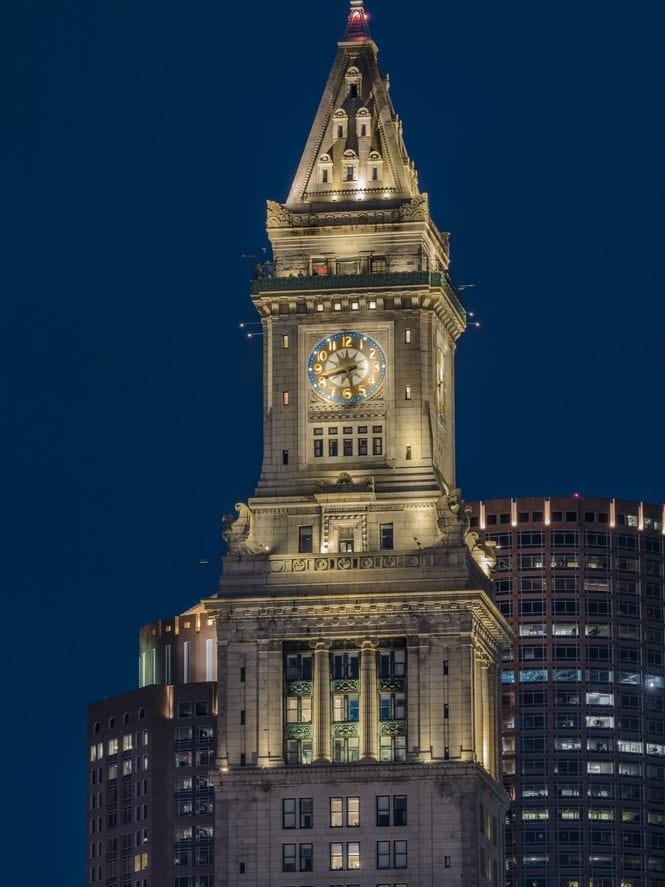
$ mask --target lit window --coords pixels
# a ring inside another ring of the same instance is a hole
[[[289,346],[289,337],[287,334],[283,334],[285,335],[282,335],[282,348],[286,350]]]
[[[411,333],[412,333],[411,329],[406,329],[405,332],[405,338],[404,340],[406,344],[411,343]]]
[[[283,391],[282,394],[282,401],[283,405],[288,405],[289,403],[289,392],[287,391]]]
[[[412,386],[409,385],[405,386],[405,400],[411,400],[411,387]]]

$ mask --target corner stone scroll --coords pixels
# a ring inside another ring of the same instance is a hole
[[[275,201],[267,200],[267,227],[290,227],[292,223],[292,217],[290,212],[282,205]]]
[[[254,554],[265,553],[265,550],[252,539],[252,532],[253,514],[250,508],[244,503],[239,502],[234,506],[238,514],[237,518],[227,514],[222,517],[223,526],[222,531],[222,536],[228,546],[228,554],[239,556],[243,554]]]
[[[437,502],[437,525],[442,538],[432,547],[437,548],[448,546],[462,546],[469,530],[470,520],[467,506],[461,496],[461,490],[458,488],[445,492]]]
[[[491,578],[491,574],[497,562],[496,549],[496,542],[487,540],[481,541],[478,533],[474,531],[469,531],[465,536],[465,542],[468,547],[473,558],[488,578]]]

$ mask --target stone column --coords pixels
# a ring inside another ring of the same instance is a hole
[[[313,694],[313,763],[328,763],[331,759],[331,717],[329,647],[329,642],[319,641],[314,645]]]
[[[482,722],[481,720],[482,738],[481,752],[482,756],[481,764],[489,772],[491,772],[491,719],[489,689],[489,674],[487,661],[483,660],[480,664]]]
[[[361,642],[360,653],[360,729],[361,733],[360,742],[360,756],[362,761],[376,761],[378,757],[378,694],[375,646],[371,640],[366,639]]]
[[[227,684],[229,680],[229,672],[227,667],[228,657],[228,642],[218,640],[217,648],[218,666],[218,697],[217,701],[218,715],[223,724],[228,717],[228,691]],[[228,770],[229,762],[228,735],[226,729],[218,729],[217,734],[217,758],[218,766],[224,771]]]

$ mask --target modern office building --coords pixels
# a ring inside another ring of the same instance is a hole
[[[663,887],[665,883],[665,720],[663,507],[634,501],[573,497],[502,499],[472,503],[471,529],[496,545],[495,589],[497,603],[516,631],[515,641],[502,666],[503,777],[511,802],[506,833],[507,887]]]
[[[504,868],[502,823],[508,801],[500,781],[500,655],[511,631],[492,600],[489,572],[494,550],[471,532],[454,478],[454,352],[467,318],[450,275],[448,237],[435,226],[406,146],[360,0],[352,0],[346,26],[286,203],[267,202],[267,225],[273,259],[258,268],[251,295],[263,329],[264,456],[255,494],[224,522],[227,550],[218,592],[181,616],[148,626],[141,635],[140,689],[90,707],[90,880],[111,887],[432,887],[446,883],[498,885]]]

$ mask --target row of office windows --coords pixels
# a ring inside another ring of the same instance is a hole
[[[406,749],[407,737],[403,734],[397,735],[379,735],[379,742],[378,757],[381,762],[400,762],[406,760]],[[334,737],[332,741],[332,759],[334,763],[357,763],[360,759],[360,738],[353,736],[347,737]],[[312,764],[313,745],[311,739],[287,739],[285,743],[285,757],[287,765]]]
[[[577,510],[555,510],[550,512],[549,521],[556,524],[563,523],[593,523],[609,525],[610,520],[608,512],[585,511],[580,514]],[[543,510],[530,511],[518,511],[516,516],[517,523],[543,523],[546,518]],[[487,526],[500,525],[511,525],[513,521],[513,516],[510,512],[486,513],[485,522]],[[616,514],[616,526],[625,526],[638,529],[640,522],[638,514]],[[644,515],[643,524],[645,529],[658,531],[662,529],[662,523],[659,519]],[[479,526],[479,516],[473,516],[474,526]],[[601,532],[596,534],[602,537],[610,534]],[[594,535],[587,531],[587,535]]]
[[[545,683],[549,681],[566,683],[579,683],[585,680],[589,683],[613,683],[615,679],[615,672],[610,669],[592,668],[584,670],[580,668],[537,668],[533,669],[520,669],[516,672],[508,669],[501,671],[501,684],[513,684],[517,682],[528,684]],[[655,674],[643,674],[638,671],[617,671],[616,676],[616,682],[636,686],[641,686],[649,690],[660,690],[665,689],[665,676]]]
[[[331,714],[333,723],[359,721],[360,705],[358,693],[333,693],[331,697]],[[406,695],[402,692],[380,692],[378,699],[378,716],[380,721],[402,720],[406,718]],[[312,723],[312,696],[286,696],[286,723]]]
[[[585,773],[592,777],[617,775],[623,777],[642,779],[645,775],[649,779],[665,779],[665,768],[659,765],[648,764],[644,767],[641,761],[620,760],[616,763],[612,760],[590,760],[584,761],[574,757],[566,758],[555,758],[550,769],[550,762],[543,757],[539,759],[528,759],[520,761],[519,772],[521,776],[543,777],[549,774],[551,768],[553,775],[579,776]],[[504,758],[503,763],[503,772],[506,777],[514,776],[517,772],[515,758]]]
[[[392,522],[380,524],[378,530],[378,546],[380,550],[393,550],[394,546],[394,526]],[[298,528],[298,553],[313,553],[313,525],[305,525]],[[355,536],[353,528],[349,528],[348,535],[344,533],[344,528],[340,528],[340,532],[338,542],[338,550],[342,553],[353,553],[355,545]]]
[[[375,825],[381,827],[407,825],[407,795],[380,795],[375,797]],[[360,826],[360,796],[339,796],[329,798],[329,806],[326,814],[330,828]],[[282,803],[282,828],[287,829],[308,829],[314,827],[314,807],[312,798],[283,798]]]
[[[377,673],[380,678],[388,678],[395,677],[404,678],[406,674],[406,650],[402,648],[378,650],[376,654]],[[333,651],[330,655],[330,674],[332,679],[359,678],[360,654],[358,650],[353,651]],[[309,652],[294,652],[285,654],[285,673],[287,681],[312,680],[313,668],[313,655]]]
[[[520,787],[520,797],[524,799],[536,799],[548,798],[551,792],[561,799],[580,799],[585,796],[591,799],[613,800],[616,794],[621,802],[644,802],[645,786],[638,783],[622,783],[617,787],[611,782],[594,782],[590,781],[586,789],[578,782],[557,782],[554,787],[543,781],[522,783]],[[644,822],[654,826],[665,827],[665,813],[661,811],[641,809],[637,811],[622,808],[619,815],[622,821],[640,824]],[[658,804],[665,804],[665,788],[654,785],[649,785],[646,792],[651,803]]]
[[[495,542],[499,550],[506,549],[510,550],[515,545],[519,548],[554,548],[561,547],[578,548],[582,542],[585,548],[615,548],[620,550],[650,553],[663,555],[663,540],[659,537],[638,535],[638,534],[591,532],[582,533],[576,530],[533,530],[531,531],[501,532],[488,532],[485,539]]]
[[[406,840],[382,840],[376,841],[373,855],[376,869],[406,869],[408,865],[408,849]],[[327,869],[333,871],[361,869],[361,842],[330,842],[328,849]],[[287,843],[282,845],[282,872],[314,871],[314,847],[312,843]]]

